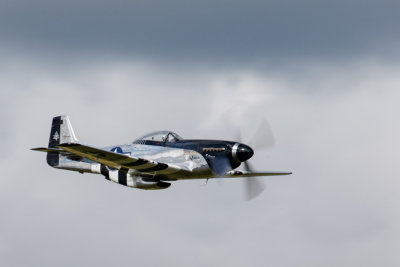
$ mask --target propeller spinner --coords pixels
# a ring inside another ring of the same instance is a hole
[[[254,155],[254,152],[252,148],[246,145],[239,143],[235,143],[233,147],[232,148],[232,156],[235,161],[240,162],[244,162],[249,159]]]

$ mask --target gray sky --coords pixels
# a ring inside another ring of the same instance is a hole
[[[0,7],[0,137],[3,150],[0,159],[3,174],[0,180],[0,266],[69,266],[73,265],[124,266],[391,266],[399,266],[400,220],[398,209],[400,184],[397,172],[400,147],[400,127],[398,123],[400,86],[398,1],[392,1],[301,1],[204,1],[200,2],[178,1],[95,2],[29,1],[1,1]],[[243,182],[239,180],[205,181],[183,181],[175,183],[167,190],[151,192],[127,188],[107,181],[101,176],[55,170],[46,165],[45,155],[27,149],[47,144],[51,117],[69,113],[78,140],[97,146],[126,143],[147,132],[162,129],[172,129],[187,138],[234,139],[236,127],[241,127],[244,140],[249,140],[261,119],[266,116],[273,129],[277,144],[272,150],[258,151],[251,161],[258,170],[286,170],[295,172],[293,176],[264,178],[268,188],[261,196],[249,202],[243,201]]]
[[[277,63],[283,60],[291,61],[295,58],[307,59],[314,58],[325,58],[334,59],[353,58],[363,53],[380,53],[383,47],[389,49],[398,44],[400,19],[398,13],[400,6],[399,1],[308,1],[281,0],[277,1],[238,1],[184,1],[180,0],[168,1],[69,1],[5,1],[0,2],[0,32],[3,43],[33,50],[50,50],[56,53],[84,54],[109,55],[124,57],[131,56],[149,59],[173,61],[226,61],[232,64],[247,62]]]

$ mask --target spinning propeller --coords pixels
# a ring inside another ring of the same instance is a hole
[[[242,143],[241,132],[239,128],[237,131],[236,138],[234,138],[240,142],[235,143],[227,153],[226,156],[220,157],[215,157],[211,156],[208,161],[213,172],[216,177],[223,177],[229,171],[238,167],[243,164],[245,173],[255,173],[255,170],[253,169],[248,161],[253,156],[254,152],[253,148],[258,150],[271,147],[275,144],[271,128],[265,118],[263,119],[257,128],[257,130],[248,143],[249,146]],[[263,184],[257,177],[247,177],[245,179],[246,199],[249,200],[254,198],[263,192],[264,188]]]
[[[252,138],[249,142],[250,146],[258,150],[273,147],[275,143],[271,128],[266,119],[264,118],[259,125],[256,132]],[[265,188],[263,182],[259,178],[255,177],[249,177],[244,180],[245,184],[246,200],[250,200],[256,197],[262,193]],[[243,162],[244,168],[246,172],[254,172],[254,170],[250,164],[248,160]],[[241,136],[239,130],[238,140],[241,141]]]

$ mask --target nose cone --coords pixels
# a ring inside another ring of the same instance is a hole
[[[253,156],[254,152],[249,146],[242,144],[240,144],[237,149],[236,153],[237,159],[241,162],[243,162],[249,159]]]

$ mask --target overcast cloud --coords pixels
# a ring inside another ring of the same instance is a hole
[[[400,218],[398,211],[400,183],[397,172],[400,147],[399,135],[400,64],[398,57],[399,22],[397,1],[339,1],[326,3],[310,1],[201,1],[117,2],[2,1],[0,5],[0,133],[2,152],[0,162],[3,174],[0,180],[0,266],[111,266],[399,266]],[[186,138],[208,138],[231,139],[235,137],[237,127],[241,127],[244,141],[249,140],[263,116],[267,118],[274,131],[276,145],[272,150],[258,151],[251,161],[259,170],[286,170],[295,172],[292,176],[263,178],[268,190],[252,201],[243,201],[243,184],[241,180],[205,181],[182,181],[174,183],[168,190],[151,192],[127,188],[107,181],[100,176],[51,169],[45,162],[45,155],[27,149],[47,144],[51,118],[61,114],[69,114],[78,140],[97,146],[126,143],[147,132],[170,128]]]
[[[396,1],[293,1],[289,0],[271,1],[241,1],[237,0],[229,1],[97,1],[3,1],[0,5],[0,31],[2,42],[23,49],[45,50],[82,55],[90,53],[94,54],[143,57],[170,61],[224,61],[236,64],[250,61],[266,64],[272,61],[276,64],[283,60],[292,62],[294,58],[308,59],[315,58],[343,59],[349,57],[353,59],[363,53],[372,53],[381,54],[382,50],[393,49],[399,42],[399,28],[400,18],[398,14],[400,2]]]

